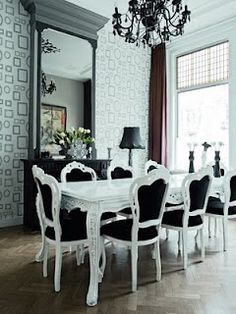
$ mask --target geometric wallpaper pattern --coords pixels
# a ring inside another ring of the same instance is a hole
[[[23,222],[23,163],[19,160],[27,157],[28,135],[29,91],[29,46],[30,42],[29,27],[29,16],[18,0],[0,0],[0,227],[19,224]],[[111,148],[111,157],[116,162],[128,164],[128,150],[119,148],[124,126],[139,126],[141,135],[145,145],[146,150],[133,150],[133,158],[134,168],[137,174],[142,174],[144,163],[147,159],[148,115],[149,82],[150,70],[150,49],[137,48],[133,45],[125,43],[123,39],[113,35],[110,21],[103,29],[98,32],[98,47],[96,53],[96,144],[97,158],[108,158],[108,152],[107,147]]]
[[[96,56],[96,142],[97,156],[101,158],[107,158],[108,154],[107,148],[111,147],[111,156],[115,163],[128,164],[128,150],[118,148],[122,137],[124,127],[135,126],[140,127],[140,133],[146,148],[145,150],[133,150],[133,167],[137,174],[143,174],[144,164],[147,158],[148,120],[149,87],[150,67],[150,48],[137,47],[133,44],[125,43],[124,39],[113,35],[111,22],[109,21],[105,27],[98,32],[98,46]]]
[[[27,158],[28,134],[29,81],[29,16],[20,4],[18,0],[4,0],[0,2],[0,226],[19,224],[22,223],[23,209],[23,165],[20,159]]]

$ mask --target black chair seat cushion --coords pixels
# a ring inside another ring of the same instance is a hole
[[[183,218],[184,210],[175,210],[171,211],[168,211],[164,212],[163,218],[162,220],[162,224],[178,227],[183,227]],[[200,215],[195,215],[197,216],[190,216],[189,219],[188,226],[191,227],[200,225],[203,223],[202,219]]]
[[[60,215],[60,222],[62,230],[61,241],[65,242],[70,241],[80,240],[87,239],[86,220],[86,213],[76,209],[75,209],[68,213],[65,213],[65,211],[62,211],[63,214]],[[51,238],[49,239],[55,240],[55,235],[54,228],[50,227],[47,227],[45,233],[46,237]]]
[[[108,212],[106,212],[102,214],[101,219],[102,220],[106,220],[111,219],[116,217],[116,213]]]
[[[206,211],[206,213],[210,213],[212,214],[219,215],[223,216],[224,214],[223,210],[224,206],[224,204],[225,203],[221,202],[220,198],[213,197],[209,197],[208,203]],[[228,211],[228,215],[236,215],[236,206],[231,206],[233,207],[229,207]]]
[[[165,207],[172,207],[179,206],[185,204],[183,202],[179,203],[175,204],[177,203],[171,203],[167,202],[165,205]]]
[[[124,220],[120,220],[113,222],[112,222],[101,227],[101,235],[105,235],[121,240],[127,241],[131,241],[131,232],[133,223],[133,219],[126,219]],[[158,234],[157,230],[154,226],[143,229],[139,229],[138,234],[138,241],[143,241],[147,240],[152,239],[158,236]]]
[[[127,215],[132,215],[132,212],[131,207],[126,207],[128,208],[125,208],[119,211],[118,213],[121,213]]]

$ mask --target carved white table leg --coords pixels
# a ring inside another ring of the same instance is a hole
[[[99,264],[100,250],[100,220],[99,205],[94,203],[94,207],[92,211],[90,207],[90,209],[87,213],[87,231],[89,243],[90,276],[90,280],[89,287],[87,295],[87,305],[91,306],[95,306],[97,304],[98,294],[98,284],[99,280],[98,275]]]

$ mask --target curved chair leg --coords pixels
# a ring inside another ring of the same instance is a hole
[[[170,230],[166,229],[166,240],[170,239],[169,238],[169,231]]]
[[[62,255],[61,246],[59,245],[57,245],[56,248],[55,266],[54,279],[54,288],[56,292],[59,292],[60,290],[60,285],[61,271],[62,259]]]
[[[197,230],[195,237],[194,235],[195,243],[197,243],[197,241],[199,234],[199,230]]]
[[[99,282],[102,282],[102,280],[104,273],[106,265],[106,258],[105,245],[104,241],[106,240],[102,237],[101,236],[100,245],[100,251],[101,265],[99,269]]]
[[[205,257],[205,247],[204,234],[204,230],[203,227],[200,231],[201,245],[201,261],[204,261]]]
[[[211,217],[208,217],[208,237],[211,238]]]
[[[156,258],[155,257],[156,263],[156,280],[159,281],[161,280],[161,266],[160,251],[159,238],[156,243],[154,245],[155,254]]]
[[[217,234],[217,228],[218,222],[217,218],[214,218],[214,234],[215,238]]]
[[[182,233],[182,241],[183,255],[183,259],[184,269],[187,269],[187,231],[183,230]]]
[[[42,236],[41,234],[42,242],[41,247],[39,252],[35,255],[35,260],[36,262],[40,262],[43,261],[44,257],[45,247],[46,243],[46,239],[44,233],[44,231],[42,231]]]
[[[84,246],[82,243],[80,246],[79,244],[76,248],[76,253],[75,251],[76,257],[76,261],[78,267],[79,265],[84,263]]]
[[[76,247],[76,256],[77,266],[79,266],[79,265],[84,263],[84,245],[82,244]]]
[[[228,219],[224,218],[223,217],[222,223],[223,221],[223,247],[224,251],[226,251],[228,247]]]
[[[178,251],[182,250],[181,249],[181,233],[182,232],[178,231]]]
[[[137,289],[137,270],[138,254],[138,246],[134,245],[132,245],[131,250],[131,259],[132,275],[132,290],[134,293]]]
[[[45,241],[44,245],[44,249],[43,262],[43,277],[47,277],[47,268],[48,252],[48,248],[49,246],[47,242]]]

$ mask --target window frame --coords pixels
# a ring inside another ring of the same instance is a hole
[[[236,61],[231,57],[232,53],[236,54],[236,46],[234,34],[234,29],[235,25],[233,23],[229,23],[229,25],[226,25],[219,30],[219,26],[212,27],[207,33],[204,29],[196,33],[198,34],[192,33],[184,36],[177,41],[168,45],[167,46],[166,56],[167,72],[167,140],[168,138],[167,147],[167,153],[168,159],[167,164],[170,169],[175,169],[176,161],[176,141],[177,119],[177,107],[178,92],[176,88],[177,80],[177,72],[176,63],[177,57],[203,49],[228,41],[229,43],[229,78],[227,82],[229,85],[229,149],[228,153],[229,159],[229,165],[232,167],[236,167],[236,161],[233,157],[236,153],[236,148],[232,147],[233,140],[236,136],[236,130],[232,121],[236,121],[236,111],[233,107],[233,103],[236,102],[236,96],[233,89],[234,81],[236,85],[236,73],[232,70],[236,68]],[[211,41],[213,37],[215,41]],[[223,80],[219,83],[222,84]],[[211,84],[215,86],[215,83]]]

